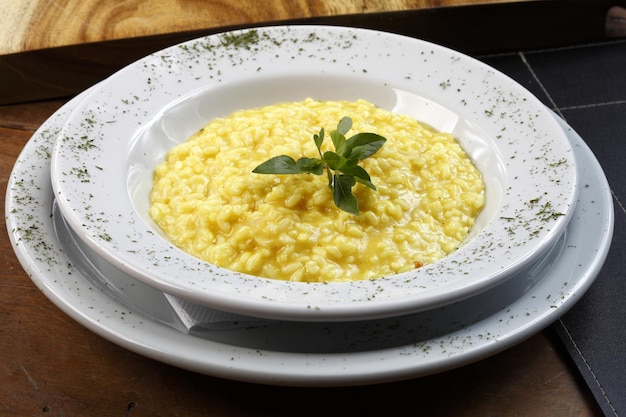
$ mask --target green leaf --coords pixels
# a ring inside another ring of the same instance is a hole
[[[323,160],[331,170],[340,170],[344,166],[345,166],[348,161],[343,157],[332,151],[328,151],[323,154]]]
[[[252,172],[263,174],[292,174],[309,173],[317,175],[322,175],[325,169],[328,179],[328,186],[332,193],[335,204],[342,210],[357,215],[359,214],[358,202],[351,188],[358,182],[374,190],[377,190],[365,169],[358,165],[360,159],[366,158],[377,152],[387,140],[383,137],[373,133],[358,133],[346,140],[345,135],[352,127],[352,119],[344,116],[337,125],[337,129],[332,131],[330,135],[336,151],[327,151],[322,154],[321,148],[325,137],[325,132],[323,128],[313,136],[320,158],[313,158],[303,157],[296,161],[287,155],[283,155],[272,158],[256,167]]]
[[[348,117],[343,117],[337,125],[337,129],[331,132],[331,138],[332,138],[336,153],[342,156],[345,156],[345,151],[346,141],[345,134],[349,131],[352,126],[352,119]]]
[[[344,135],[349,131],[352,126],[352,122],[353,123],[351,118],[346,116],[341,119],[337,126],[337,130],[339,134]]]
[[[255,168],[252,172],[260,174],[298,174],[303,172],[294,159],[286,155],[280,155],[272,158],[262,163]]]
[[[374,133],[357,133],[346,141],[344,157],[349,158],[364,159],[374,154],[383,146],[386,141],[384,137]]]
[[[314,141],[317,148],[319,153],[321,153],[321,147],[325,137],[325,133],[324,128],[321,128],[319,134],[315,134],[314,137]]]
[[[345,151],[346,141],[346,140],[343,134],[339,133],[336,129],[331,132],[331,138],[333,142],[335,149],[336,153],[340,155],[343,155]]]
[[[299,168],[301,172],[305,173],[309,173],[317,175],[323,175],[323,164],[321,160],[317,158],[300,158],[296,163],[297,167]]]
[[[375,191],[377,190],[376,186],[371,182],[371,180],[364,179],[359,177],[355,177],[356,181],[362,184]]]
[[[346,175],[353,176],[357,182],[361,183],[374,190],[376,190],[376,188],[372,182],[370,177],[366,170],[359,166],[353,166],[349,167],[344,167],[341,172]]]
[[[356,198],[352,193],[351,188],[355,185],[356,181],[353,176],[335,174],[334,179],[333,196],[336,206],[342,210],[352,214],[358,215],[359,213],[358,202]]]

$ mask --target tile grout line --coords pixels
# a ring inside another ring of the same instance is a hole
[[[626,100],[617,100],[615,101],[605,102],[588,104],[578,105],[569,106],[565,107],[562,107],[561,110],[573,110],[591,108],[606,106],[615,105],[619,105],[626,104]]]
[[[524,64],[531,74],[534,80],[537,82],[541,89],[547,97],[553,108],[559,115],[559,116],[565,120],[565,118],[561,111],[558,107],[554,101],[552,97],[534,71],[527,60],[524,52],[518,52],[518,55]]]
[[[619,207],[624,213],[626,213],[626,209],[622,203],[617,195],[616,195],[612,189],[611,188],[611,192]]]
[[[546,48],[530,51],[529,51],[530,54],[549,52],[568,51],[566,50],[580,49],[592,47],[604,46],[608,45],[621,44],[626,42],[626,39],[618,38],[620,39],[615,39],[601,40],[587,43],[579,45],[573,45],[559,46],[550,48]]]
[[[593,47],[610,45],[621,44],[626,42],[626,38],[624,39],[614,39],[594,42],[577,45],[560,46],[556,47],[539,49],[520,51],[521,52],[507,51],[481,54],[475,57],[481,59],[495,57],[508,56],[523,53],[528,55],[563,51]]]

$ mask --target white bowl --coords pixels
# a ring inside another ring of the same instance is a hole
[[[574,154],[565,134],[546,108],[531,94],[508,77],[463,54],[424,41],[381,32],[350,28],[314,26],[282,26],[245,30],[210,36],[169,48],[135,62],[98,85],[70,115],[53,150],[51,162],[52,185],[61,211],[70,225],[97,253],[130,275],[165,292],[217,309],[258,317],[306,321],[358,320],[393,316],[424,310],[464,299],[498,285],[551,249],[570,219],[576,197],[577,183]],[[410,272],[374,280],[327,284],[287,282],[245,275],[208,264],[176,248],[163,236],[147,214],[153,171],[169,149],[188,138],[211,119],[239,109],[307,98],[354,100],[363,98],[394,112],[405,113],[440,130],[453,133],[481,171],[486,183],[486,205],[464,245],[443,260]]]

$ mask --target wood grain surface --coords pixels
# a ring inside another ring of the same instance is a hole
[[[386,415],[538,417],[601,417],[601,412],[552,331],[548,329],[506,351],[468,366],[424,378],[390,384],[340,389],[304,389],[264,386],[223,380],[182,370],[130,352],[81,326],[55,306],[30,280],[13,252],[6,228],[0,228],[0,417],[17,417],[194,416],[270,417],[355,415],[370,416]],[[0,0],[0,100],[15,102],[72,95],[140,55],[204,32],[209,28],[287,19],[375,13],[420,8],[439,10],[440,6],[476,3],[462,0],[205,0],[104,1],[89,0]],[[0,192],[4,197],[11,169],[32,134],[66,99],[0,105]],[[440,41],[463,40],[474,48],[522,47],[530,42],[514,20],[503,23],[518,35],[515,42],[491,34],[491,44],[481,45],[482,34],[463,32],[461,27],[438,31],[429,26],[474,17],[464,9],[462,15],[433,13],[410,21],[416,28],[396,28],[396,19],[382,22],[390,27],[429,35]],[[554,8],[541,9],[560,24],[542,25],[533,41],[544,39],[544,45],[575,40],[574,36],[558,37],[568,29],[580,39],[592,40],[603,17],[600,8],[568,15],[569,6],[557,16]],[[538,0],[521,3],[545,3],[551,5],[558,3]],[[521,22],[528,16],[513,11]],[[477,3],[510,3],[482,0]],[[588,0],[597,5],[605,0]],[[583,27],[579,16],[588,23]]]
[[[620,0],[524,0],[520,1],[498,0],[298,0],[236,0],[129,0],[122,2],[87,0],[1,0],[0,13],[4,24],[0,26],[0,57],[0,105],[71,96],[98,82],[129,63],[157,50],[191,39],[231,29],[272,24],[310,24],[351,26],[385,31],[419,38],[471,54],[554,47],[583,42],[594,42],[604,38],[607,14],[610,5]]]
[[[1,0],[0,8],[3,24],[0,30],[0,55],[46,48],[183,31],[304,18],[370,13],[483,3],[504,3],[512,0],[238,0],[161,0],[153,1],[137,0],[115,1],[89,0]]]

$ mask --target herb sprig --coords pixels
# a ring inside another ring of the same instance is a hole
[[[352,127],[352,119],[346,116],[341,119],[336,129],[329,134],[336,150],[322,152],[321,148],[325,138],[324,128],[320,129],[319,134],[314,134],[313,138],[320,158],[311,158],[305,157],[295,160],[287,155],[276,156],[258,165],[252,172],[260,174],[298,174],[307,173],[321,176],[326,170],[329,188],[333,194],[335,205],[342,210],[352,214],[359,215],[358,201],[352,191],[352,187],[358,182],[376,191],[376,188],[365,169],[358,165],[359,161],[375,154],[386,142],[386,138],[374,133],[358,133],[346,139],[345,135]]]

